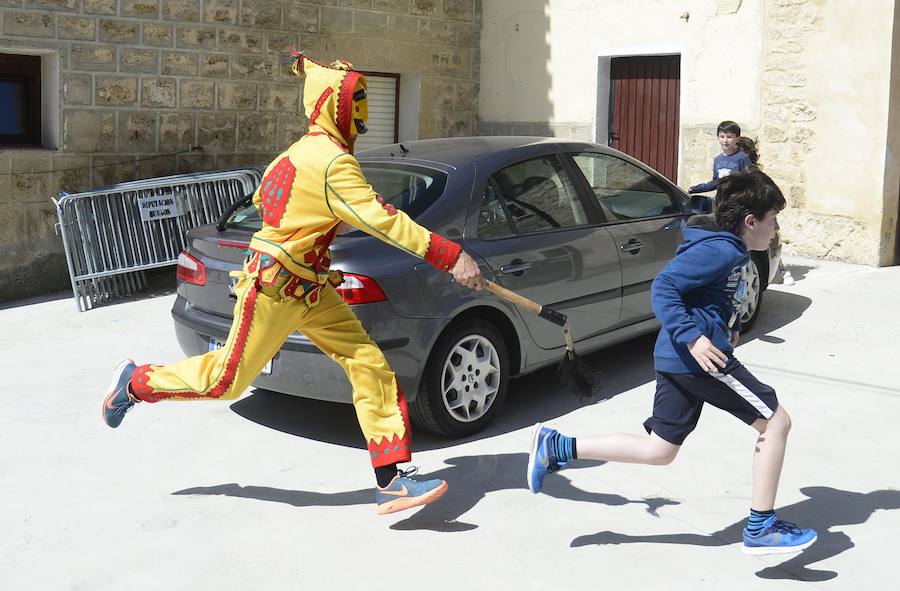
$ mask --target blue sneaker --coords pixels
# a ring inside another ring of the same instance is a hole
[[[530,450],[526,476],[529,489],[536,494],[541,491],[544,478],[549,474],[559,470],[567,464],[559,461],[555,454],[547,445],[547,439],[558,431],[543,427],[542,423],[538,422],[534,425],[532,445]]]
[[[136,364],[132,360],[128,359],[123,361],[116,367],[110,387],[102,405],[102,417],[106,424],[112,428],[118,427],[124,418],[125,413],[132,408],[138,400],[131,395],[128,390],[128,385],[136,369]]]
[[[448,486],[445,481],[437,479],[420,482],[409,477],[417,472],[416,466],[405,471],[400,470],[388,485],[384,488],[376,487],[375,492],[375,499],[378,515],[385,515],[417,506],[429,504],[441,498],[447,490]]]
[[[816,541],[817,537],[816,531],[812,529],[802,529],[790,522],[776,519],[774,514],[764,522],[762,531],[755,535],[750,535],[745,527],[743,534],[743,553],[757,555],[790,553],[800,551],[808,547]]]

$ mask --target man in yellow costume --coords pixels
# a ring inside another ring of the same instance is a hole
[[[111,386],[103,402],[103,419],[115,429],[135,403],[165,400],[210,399],[233,400],[242,394],[293,331],[299,330],[343,368],[352,384],[354,405],[376,475],[375,501],[380,515],[434,502],[444,494],[448,485],[442,480],[417,481],[410,477],[415,470],[398,471],[397,464],[411,459],[410,427],[404,395],[385,357],[334,287],[342,281],[339,273],[330,270],[329,245],[343,224],[358,228],[451,274],[462,286],[482,290],[482,279],[477,264],[457,244],[422,227],[379,197],[367,182],[353,153],[355,138],[366,131],[367,105],[365,77],[341,60],[326,66],[295,50],[292,69],[297,76],[305,76],[304,105],[309,124],[309,132],[278,156],[267,168],[253,201],[263,219],[263,227],[253,235],[242,271],[231,272],[238,277],[233,325],[223,348],[167,366],[140,365],[126,359],[116,368]]]

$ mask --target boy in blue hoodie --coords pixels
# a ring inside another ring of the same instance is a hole
[[[688,191],[690,194],[708,192],[716,189],[719,180],[731,174],[748,170],[754,165],[748,154],[739,149],[739,140],[741,136],[741,127],[733,121],[721,121],[717,129],[717,136],[722,152],[715,157],[713,165],[713,176],[711,181],[691,186]]]
[[[750,554],[790,553],[804,549],[816,540],[816,532],[776,518],[773,510],[791,419],[779,402],[773,389],[757,380],[732,354],[739,337],[740,304],[746,291],[746,266],[750,260],[748,250],[765,250],[775,233],[776,216],[786,203],[777,185],[763,172],[753,171],[726,176],[718,184],[714,220],[699,216],[692,219],[684,230],[684,239],[675,256],[656,277],[651,288],[652,306],[661,326],[653,354],[657,380],[652,416],[643,424],[648,435],[617,434],[591,437],[568,437],[538,423],[534,429],[527,472],[528,486],[535,493],[540,492],[544,478],[575,458],[662,465],[672,463],[688,434],[695,428],[705,402],[730,413],[758,431],[753,462],[753,488],[749,521],[743,533],[743,550]]]

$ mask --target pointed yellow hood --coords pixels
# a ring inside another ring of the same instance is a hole
[[[300,51],[294,50],[292,70],[298,77],[305,75],[304,90],[304,108],[310,126],[316,125],[346,146],[349,145],[353,120],[352,114],[354,89],[359,82],[366,88],[365,76],[353,70],[349,62],[337,60],[327,66],[313,60]]]

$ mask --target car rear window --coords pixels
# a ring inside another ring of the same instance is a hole
[[[375,191],[388,203],[415,219],[430,207],[443,194],[447,180],[447,174],[433,169],[405,164],[401,165],[377,162],[360,162],[364,175]],[[229,219],[228,226],[257,231],[262,227],[262,220],[256,207],[252,205],[238,210]]]

